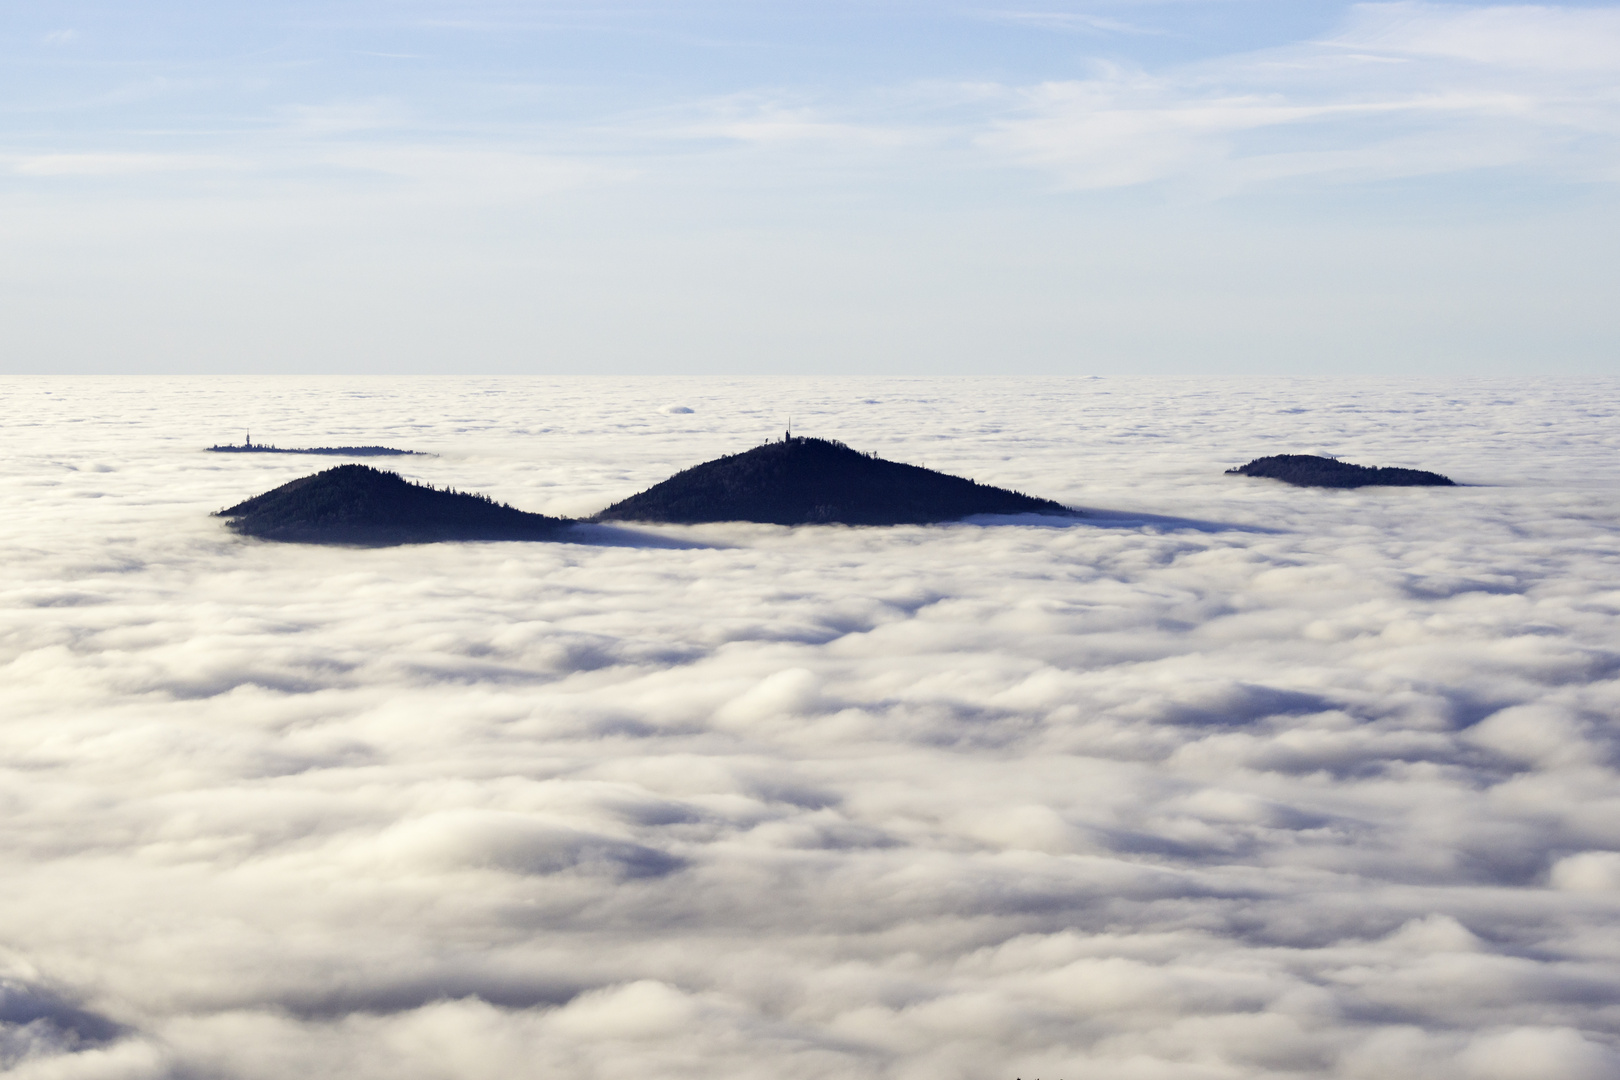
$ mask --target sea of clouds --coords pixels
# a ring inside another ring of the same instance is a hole
[[[21,1079],[812,1078],[1119,1080],[1315,1077],[1446,1080],[1599,1080],[1620,1069],[1620,380],[1471,382],[870,379],[0,379],[0,1064]],[[386,461],[407,475],[551,513],[587,514],[691,464],[778,436],[791,412],[795,430],[1087,508],[1084,520],[1013,519],[928,527],[585,527],[576,543],[488,543],[343,550],[243,540],[209,514],[334,460],[203,452],[243,435],[284,446],[383,443],[435,454]],[[1222,475],[1226,468],[1279,451],[1440,470],[1465,487],[1328,492]]]

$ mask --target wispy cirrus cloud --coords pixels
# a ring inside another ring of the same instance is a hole
[[[891,151],[928,145],[950,135],[945,125],[894,119],[876,119],[832,102],[807,102],[802,97],[772,96],[758,92],[710,99],[629,115],[602,129],[609,138],[662,142],[696,140],[776,148],[810,147],[839,148],[848,150]]]
[[[1566,75],[1576,72],[1620,69],[1620,11],[1608,7],[1581,8],[1552,5],[1507,5],[1475,6],[1402,2],[1357,5],[1351,9],[1345,27],[1327,42],[1333,46],[1401,56],[1450,58],[1487,66],[1548,71]]]
[[[220,155],[141,153],[58,153],[11,157],[7,159],[12,174],[30,177],[110,177],[149,174],[244,169],[246,162]]]
[[[606,126],[630,140],[698,139],[788,149],[813,145],[887,155],[886,169],[906,169],[906,151],[962,166],[972,160],[1045,170],[1060,188],[1085,191],[1166,183],[1216,198],[1279,182],[1374,183],[1494,170],[1519,170],[1551,182],[1600,182],[1620,175],[1620,95],[1601,74],[1620,49],[1610,47],[1620,23],[1613,11],[1530,7],[1486,8],[1400,3],[1351,8],[1339,28],[1319,40],[1159,68],[1096,60],[1086,76],[1027,84],[935,81],[850,95],[750,93],[696,101],[657,113],[658,122]],[[1028,25],[1116,32],[1147,32],[1135,25],[1072,12],[996,12],[986,17]]]
[[[1160,312],[1179,303],[1189,275],[1225,292],[1242,272],[1179,273],[1187,230],[1245,232],[1206,249],[1253,253],[1246,306],[1188,301],[1185,319],[1141,318],[1146,335],[1240,310],[1273,312],[1278,255],[1319,250],[1356,230],[1343,214],[1412,222],[1442,199],[1456,236],[1410,230],[1390,239],[1433,256],[1397,289],[1377,252],[1361,251],[1355,279],[1322,286],[1318,309],[1346,309],[1346,286],[1447,329],[1410,348],[1425,354],[1444,335],[1454,356],[1518,349],[1469,313],[1482,308],[1523,329],[1514,342],[1550,341],[1600,367],[1609,357],[1612,211],[1582,190],[1620,179],[1613,8],[1515,5],[1208,3],[905,5],[527,5],[429,1],[320,14],[260,4],[249,15],[194,21],[184,4],[100,9],[69,50],[41,45],[63,14],[16,38],[0,153],[9,273],[74,316],[26,313],[8,329],[29,339],[7,355],[53,357],[63,348],[60,327],[112,326],[99,312],[121,296],[126,325],[202,288],[234,283],[242,312],[308,277],[305,253],[320,251],[337,284],[309,290],[305,320],[263,316],[265,325],[349,327],[358,341],[411,317],[475,306],[510,364],[526,363],[574,317],[573,342],[643,359],[685,340],[697,364],[726,351],[740,365],[796,347],[806,355],[908,355],[907,371],[947,348],[959,356],[999,354],[1021,332],[1046,364],[1063,366],[1095,323],[1068,299],[1131,282],[1141,295],[1111,312]],[[1102,220],[1125,249],[1156,252],[1133,277],[1068,257]],[[194,356],[237,355],[236,341],[268,342],[260,325],[223,317]],[[85,267],[137,267],[157,248],[171,252],[167,280],[133,268],[116,288],[85,289]],[[172,329],[83,345],[83,356],[113,355],[144,339],[156,357],[174,355]],[[534,297],[584,290],[540,330],[529,305],[494,301],[509,289]],[[361,329],[358,303],[323,305],[374,280],[373,322]],[[1247,357],[1274,320],[1250,317],[1230,353]],[[1257,193],[1287,195],[1289,221],[1255,203],[1206,204]],[[1347,349],[1346,325],[1312,318],[1318,346]],[[447,328],[444,348],[404,333],[405,347],[450,356],[467,335]],[[596,261],[598,270],[516,285],[511,278]],[[1455,253],[1494,229],[1497,261]],[[1489,294],[1464,294],[1483,267],[1495,274]],[[939,328],[983,317],[981,338]],[[1105,200],[1073,195],[1126,189],[1146,197]],[[892,330],[877,334],[850,316],[858,308]],[[758,347],[726,329],[754,320]],[[447,306],[447,268],[467,291]],[[401,305],[402,278],[415,277],[418,300]],[[176,306],[173,317],[198,336],[203,324]],[[1516,212],[1466,220],[1487,202]],[[1525,268],[1549,262],[1560,267],[1558,281]],[[858,289],[844,261],[871,269]],[[1204,355],[1179,343],[1156,356]],[[626,292],[639,316],[620,319]],[[724,321],[700,316],[736,304]],[[1518,217],[1546,226],[1513,232]]]
[[[1068,32],[1100,34],[1150,35],[1164,34],[1163,30],[1121,20],[1087,13],[1062,11],[997,10],[984,13],[983,17],[990,21],[1020,26]]]
[[[1477,9],[1416,3],[1356,7],[1342,30],[1323,40],[1152,73],[1109,65],[1090,78],[1006,88],[1007,112],[989,123],[978,144],[993,153],[1054,171],[1061,185],[1082,190],[1172,181],[1220,194],[1279,179],[1312,178],[1329,182],[1378,181],[1493,168],[1516,168],[1557,180],[1611,180],[1620,166],[1620,96],[1601,74],[1620,56],[1620,16],[1611,11],[1540,8]]]

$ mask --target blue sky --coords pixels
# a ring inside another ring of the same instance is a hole
[[[0,64],[0,371],[405,372],[1448,374],[1608,371],[1615,353],[1620,161],[1620,11],[1612,4],[1533,6],[1236,2],[503,4],[468,2],[11,5]]]

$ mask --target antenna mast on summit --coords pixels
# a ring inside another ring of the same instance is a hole
[[[787,427],[784,442],[791,442],[791,413],[788,418]]]

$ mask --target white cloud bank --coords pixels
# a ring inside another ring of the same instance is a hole
[[[552,380],[242,381],[12,379],[0,385],[0,560],[0,1063],[20,1078],[346,1077],[1394,1078],[1592,1080],[1620,1075],[1620,785],[1615,756],[1620,679],[1617,383]],[[773,436],[790,410],[798,430],[1101,509],[1088,525],[868,529],[723,526],[642,530],[686,546],[492,544],[339,551],[239,541],[206,513],[330,461],[206,455],[245,426],[278,443],[379,441],[436,452],[401,469],[540,510],[585,512],[696,461]],[[1475,487],[1323,493],[1220,475],[1253,455],[1298,449],[1442,470]]]

